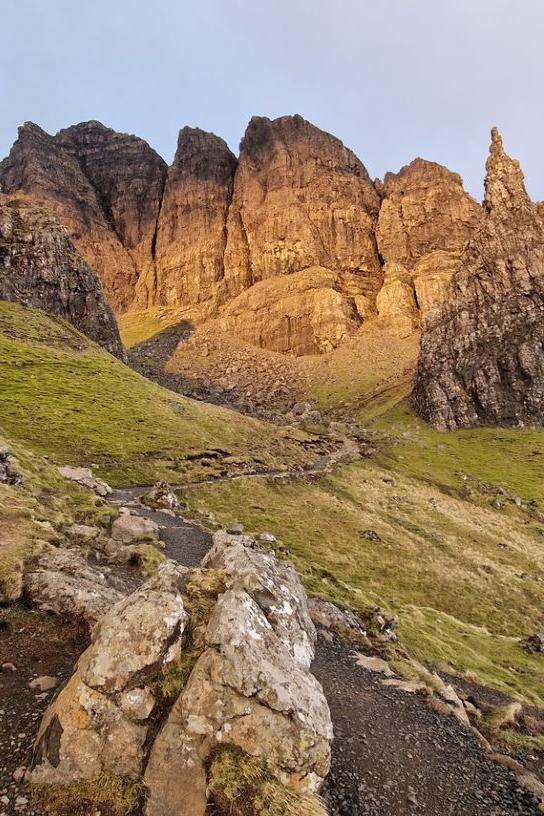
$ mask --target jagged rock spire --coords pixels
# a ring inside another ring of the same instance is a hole
[[[497,128],[493,127],[491,131],[491,142],[489,156],[486,163],[485,194],[484,205],[489,212],[500,211],[529,204],[530,200],[525,188],[523,172],[518,161],[510,157],[505,153],[501,136]]]

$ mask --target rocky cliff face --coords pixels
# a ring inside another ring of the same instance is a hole
[[[361,294],[373,295],[380,286],[381,276],[374,236],[374,229],[379,207],[379,198],[364,166],[339,140],[315,127],[300,117],[294,116],[273,120],[257,117],[251,120],[241,145],[239,168],[236,175],[233,201],[229,212],[227,249],[225,257],[225,277],[228,294],[232,295],[262,280],[316,266],[355,276]]]
[[[539,208],[530,201],[525,189],[520,165],[504,153],[501,137],[494,128],[487,166],[485,215],[462,255],[460,266],[447,290],[443,305],[429,313],[422,338],[416,383],[415,399],[419,414],[439,428],[452,429],[487,424],[541,424],[544,419],[544,224]]]
[[[462,249],[474,230],[481,215],[481,207],[464,191],[461,178],[441,165],[418,158],[395,174],[386,173],[382,190],[382,200],[376,233],[379,251],[384,261],[384,286],[377,305],[380,316],[394,319],[403,331],[416,324],[420,313],[424,315],[432,303],[442,299],[445,288],[457,266]]]
[[[152,262],[153,238],[167,165],[142,140],[123,134],[118,134],[96,122],[88,122],[60,132],[53,138],[31,122],[19,128],[19,136],[9,155],[0,165],[0,189],[5,193],[24,192],[53,209],[69,230],[71,238],[85,259],[100,276],[109,302],[115,310],[124,311],[133,300],[135,287],[141,270],[148,270]]]
[[[136,303],[144,308],[153,305],[208,304],[211,311],[216,304],[223,275],[223,259],[226,243],[226,219],[231,197],[237,160],[222,139],[201,130],[186,127],[180,130],[176,155],[169,170],[158,224],[156,250],[156,274],[152,277],[143,273],[138,281]]]
[[[64,318],[115,355],[122,358],[124,354],[114,317],[105,300],[99,280],[94,272],[77,253],[65,230],[52,215],[21,195],[11,197],[0,195],[0,299],[12,301],[39,308]]]
[[[219,318],[222,330],[261,347],[298,355],[328,351],[355,333],[364,321],[376,317],[393,325],[402,337],[418,329],[421,315],[439,298],[457,265],[461,250],[477,224],[482,209],[464,191],[459,176],[434,163],[417,159],[397,174],[387,174],[383,183],[372,183],[362,162],[338,140],[296,115],[272,120],[253,117],[242,141],[239,162],[222,139],[194,128],[182,128],[174,161],[170,169],[142,139],[114,132],[97,122],[87,122],[50,136],[33,124],[24,124],[9,157],[0,164],[0,185],[5,192],[21,190],[52,206],[67,226],[76,246],[101,277],[109,301],[117,312],[172,305],[190,310],[191,321]]]
[[[60,131],[54,139],[60,149],[70,154],[77,162],[95,190],[103,212],[110,228],[132,260],[136,277],[132,281],[129,299],[134,296],[133,289],[138,278],[153,276],[156,228],[167,172],[166,163],[141,139],[106,128],[98,122],[88,122]],[[115,282],[111,269],[108,273],[109,288],[113,288]]]

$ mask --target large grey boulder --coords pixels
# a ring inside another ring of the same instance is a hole
[[[229,535],[222,531],[214,536],[214,545],[202,568],[192,573],[170,561],[163,562],[154,578],[109,608],[94,628],[91,645],[80,659],[73,676],[47,711],[38,736],[31,774],[33,783],[66,783],[107,773],[143,779],[147,789],[146,816],[204,816],[207,805],[207,769],[214,748],[227,742],[258,760],[283,784],[298,793],[316,793],[329,769],[332,723],[323,690],[309,669],[314,652],[315,630],[309,616],[306,594],[292,565],[280,562],[248,536]],[[158,705],[159,679],[180,660],[193,668],[171,707]],[[81,573],[81,582],[91,578]]]
[[[313,659],[316,633],[308,608],[308,600],[300,579],[291,563],[286,561],[281,562],[270,552],[259,546],[250,536],[233,535],[221,530],[214,534],[214,545],[202,562],[203,567],[224,570],[227,576],[226,583],[229,588],[244,589],[260,608],[267,619],[296,661],[305,667],[309,667]]]
[[[68,614],[83,618],[92,626],[114,604],[122,599],[124,593],[118,588],[113,586],[104,571],[90,565],[81,551],[74,549],[67,550],[47,545],[34,562],[30,565],[24,577],[24,590],[27,597],[40,609],[58,614]]]
[[[159,527],[154,521],[135,514],[131,514],[125,510],[114,521],[112,525],[111,532],[112,539],[120,542],[124,544],[131,544],[135,542],[146,540],[157,540]]]
[[[95,492],[98,496],[105,497],[112,493],[111,487],[104,481],[95,477],[90,468],[66,466],[62,466],[58,468],[59,474],[68,480],[72,481]]]
[[[312,793],[318,790],[329,768],[332,727],[328,706],[321,687],[308,669],[313,653],[315,631],[308,615],[305,593],[292,566],[279,563],[271,554],[259,549],[250,537],[230,536],[222,531],[214,536],[214,547],[205,561],[205,566],[225,570],[230,587],[218,600],[206,631],[206,648],[198,660],[184,689],[176,701],[152,748],[144,779],[148,790],[146,816],[203,816],[206,810],[206,763],[216,745],[229,743],[260,759],[281,782],[297,792]]]

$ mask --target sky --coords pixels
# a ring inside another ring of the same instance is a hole
[[[202,127],[224,137],[235,152],[251,115],[276,116],[298,113],[338,137],[359,156],[373,177],[397,170],[417,156],[437,161],[462,174],[467,189],[481,200],[490,127],[499,126],[507,152],[520,160],[531,197],[544,200],[544,0],[190,0],[0,0],[2,25],[0,56],[0,157],[7,154],[21,122],[32,120],[51,133],[77,122],[96,119],[117,130],[142,136],[169,162],[174,154],[178,130],[185,125]]]

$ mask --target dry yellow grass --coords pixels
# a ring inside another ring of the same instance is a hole
[[[246,754],[236,747],[227,745],[219,749],[213,759],[209,773],[209,794],[218,810],[219,816],[327,816],[327,810],[324,804],[318,797],[299,794],[289,790],[268,773],[259,760]]]

